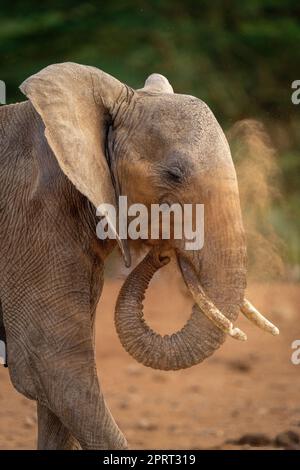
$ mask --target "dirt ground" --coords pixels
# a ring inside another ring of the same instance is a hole
[[[106,281],[97,316],[97,360],[99,375],[106,399],[118,424],[125,434],[132,449],[204,449],[215,448],[226,449],[297,447],[300,434],[300,367],[291,363],[291,343],[296,339],[300,339],[300,287],[296,284],[281,283],[250,285],[248,289],[248,298],[254,302],[259,309],[279,326],[281,333],[279,337],[273,337],[259,330],[241,316],[236,323],[248,334],[248,342],[242,343],[228,338],[224,346],[204,363],[191,369],[177,372],[162,372],[149,369],[136,363],[122,348],[116,334],[113,321],[113,310],[116,297],[122,280]],[[35,404],[18,394],[11,386],[7,370],[0,367],[0,449],[33,449],[36,444],[36,427]],[[188,315],[190,300],[186,297],[183,287],[178,289],[178,280],[167,281],[163,279],[152,282],[146,302],[146,316],[152,326],[162,333],[169,333],[180,327]]]

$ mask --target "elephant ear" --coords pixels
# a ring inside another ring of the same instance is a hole
[[[105,153],[106,129],[107,122],[113,118],[113,114],[118,108],[118,101],[122,99],[126,93],[127,87],[116,79],[96,68],[72,63],[63,63],[49,66],[24,81],[20,87],[21,91],[27,96],[43,120],[45,127],[45,135],[49,145],[54,153],[62,170],[81,193],[85,195],[97,208],[104,203],[116,205],[115,191]],[[123,241],[115,234],[127,265],[129,261]],[[104,213],[111,228],[117,233],[113,223]]]

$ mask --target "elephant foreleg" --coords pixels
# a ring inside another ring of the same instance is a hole
[[[124,449],[127,445],[126,440],[114,420],[105,402],[97,375],[93,341],[94,331],[94,313],[101,285],[101,265],[95,268],[93,259],[86,258],[82,263],[82,252],[67,251],[64,244],[59,256],[52,265],[38,259],[35,264],[35,284],[28,273],[32,266],[32,262],[26,271],[19,284],[15,281],[7,284],[4,298],[2,303],[6,321],[9,368],[13,384],[24,395],[39,402],[39,432],[38,445],[40,449],[65,448],[74,444],[72,437],[79,443],[82,449]]]
[[[69,431],[61,422],[59,418],[50,410],[46,407],[37,402],[38,428],[38,446],[37,446],[39,450],[73,450],[80,449],[80,446],[78,442],[72,435]]]

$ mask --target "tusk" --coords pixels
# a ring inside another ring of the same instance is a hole
[[[235,339],[243,341],[247,341],[247,336],[243,331],[236,327],[234,327],[233,323],[226,317],[221,312],[208,297],[205,293],[198,281],[195,275],[193,275],[189,265],[182,257],[178,257],[179,265],[185,282],[196,303],[199,307],[202,312],[210,321],[214,323],[216,327],[222,331]]]
[[[221,312],[207,297],[204,292],[205,291],[195,293],[194,289],[190,289],[194,299],[197,304],[205,316],[215,324],[219,329],[233,338],[242,341],[247,341],[247,335],[240,329],[234,326],[232,322],[228,318],[224,316]]]
[[[263,316],[247,299],[244,299],[242,306],[240,308],[243,314],[252,322],[257,326],[263,330],[272,334],[273,335],[278,335],[279,333],[279,329]]]

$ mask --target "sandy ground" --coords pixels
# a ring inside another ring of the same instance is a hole
[[[280,337],[273,337],[262,332],[240,317],[237,323],[248,335],[248,342],[241,343],[229,338],[221,349],[203,364],[184,371],[166,373],[152,370],[137,364],[122,348],[116,334],[113,321],[113,310],[116,296],[122,280],[106,281],[97,316],[97,360],[99,375],[106,399],[116,420],[128,439],[130,447],[134,449],[187,449],[230,448],[239,449],[250,448],[299,447],[297,443],[300,435],[300,367],[291,363],[291,343],[296,339],[300,339],[300,285],[279,283],[250,285],[248,289],[248,297],[281,328]],[[33,449],[36,444],[36,427],[35,404],[18,394],[11,386],[7,370],[0,368],[0,449]],[[146,315],[151,325],[162,333],[168,333],[181,326],[188,314],[189,300],[184,294],[183,288],[179,289],[176,280],[166,282],[162,280],[152,282],[146,304]]]

